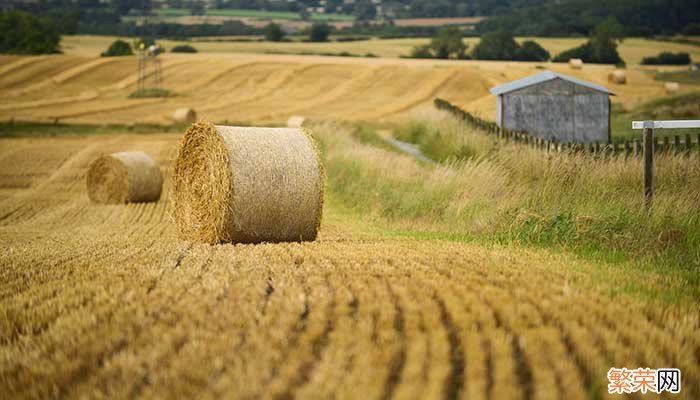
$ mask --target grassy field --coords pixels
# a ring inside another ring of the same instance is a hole
[[[632,189],[639,178],[627,172],[627,163],[594,170],[579,168],[586,160],[548,160],[505,147],[490,159],[488,143],[472,141],[478,159],[429,165],[358,139],[351,124],[323,123],[314,126],[328,174],[328,194],[320,238],[316,243],[209,246],[178,242],[169,214],[172,169],[180,134],[147,134],[66,135],[55,138],[0,138],[0,342],[0,398],[128,397],[405,398],[604,398],[609,367],[679,367],[683,373],[683,399],[700,396],[697,248],[686,257],[693,265],[658,264],[653,251],[636,253],[643,240],[667,228],[662,221],[675,203],[688,201],[698,180],[697,159],[679,163],[675,170],[693,178],[685,187],[674,183],[659,191],[666,194],[649,220],[637,222],[649,230],[643,235],[614,218],[623,206],[630,208],[630,221],[641,205]],[[127,149],[144,150],[159,162],[165,177],[164,195],[158,203],[100,207],[87,200],[84,179],[88,164],[99,155]],[[678,249],[690,237],[664,233],[652,247]],[[418,116],[430,126],[444,131],[454,124],[441,113]],[[581,235],[579,242],[615,256],[604,257],[591,251],[573,252],[572,235]],[[557,194],[565,208],[552,220]],[[697,202],[689,201],[683,212],[697,215]],[[581,212],[566,220],[566,209]],[[566,178],[575,180],[569,188],[560,184]],[[511,225],[502,224],[515,211]]]

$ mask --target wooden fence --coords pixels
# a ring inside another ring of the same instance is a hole
[[[523,131],[514,131],[499,127],[496,123],[484,120],[469,113],[443,99],[437,98],[434,102],[436,108],[449,112],[458,118],[488,134],[494,135],[505,141],[553,152],[580,152],[603,156],[611,156],[642,157],[643,153],[641,138],[622,142],[606,143],[608,142],[582,144],[578,143],[564,143],[553,140],[547,140],[531,135]],[[655,138],[655,153],[666,153],[682,155],[687,154],[691,151],[700,149],[700,134],[693,135],[687,134],[682,136],[676,135],[672,137]]]

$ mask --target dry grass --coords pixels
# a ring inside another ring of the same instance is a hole
[[[159,168],[155,161],[146,154],[139,151],[132,151],[128,152],[121,152],[103,156],[95,160],[91,165],[87,175],[87,187],[88,197],[94,202],[104,204],[117,204],[158,201],[161,194],[163,179]]]
[[[173,122],[173,110],[198,104],[198,118],[229,124],[284,125],[291,115],[303,115],[311,119],[326,119],[379,122],[396,120],[415,110],[430,107],[434,97],[444,98],[461,107],[486,118],[495,118],[495,99],[487,90],[493,86],[540,72],[536,63],[379,59],[271,55],[197,54],[193,55],[165,54],[163,58],[163,75],[166,88],[176,95],[165,98],[128,99],[128,95],[135,90],[137,81],[137,59],[132,57],[104,59],[63,55],[31,58],[9,57],[0,80],[3,96],[0,100],[0,120],[23,120],[96,124],[133,122],[142,123],[169,124]],[[617,95],[613,101],[627,107],[665,95],[663,83],[653,80],[653,74],[643,69],[631,68],[626,71],[627,84],[613,87]],[[545,67],[606,86],[612,67],[587,65],[583,70],[572,71],[564,64],[552,64]],[[681,93],[693,90],[694,85],[683,85]]]
[[[378,236],[332,200],[318,242],[257,245],[191,245],[177,241],[175,225],[168,218],[173,167],[180,135],[166,135],[0,140],[0,398],[151,397],[190,397],[267,398],[276,397],[415,398],[583,398],[603,396],[610,366],[679,367],[683,372],[683,391],[679,398],[698,398],[700,381],[697,301],[661,304],[620,290],[620,285],[639,285],[651,290],[675,290],[681,283],[662,273],[633,273],[619,264],[591,263],[570,256],[506,247]],[[166,185],[163,198],[157,203],[116,206],[93,206],[84,195],[84,178],[91,160],[100,154],[112,152],[127,145],[147,151],[163,167]],[[425,169],[410,159],[349,141],[348,135],[335,127],[320,131],[331,168],[338,162],[343,144],[348,146],[345,156],[410,180],[414,174],[437,189],[443,179],[463,179],[447,168]],[[493,186],[464,188],[465,196],[490,196],[505,188],[491,168],[465,167],[474,182],[493,181]]]
[[[176,163],[173,209],[181,239],[212,244],[307,241],[316,239],[322,216],[324,179],[322,166],[310,133],[302,129],[282,128],[248,128],[217,126],[204,121],[190,127],[185,135]]]

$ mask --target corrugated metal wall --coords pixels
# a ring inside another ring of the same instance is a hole
[[[501,95],[502,99],[498,103],[501,126],[508,129],[526,131],[535,136],[565,142],[587,143],[594,142],[604,142],[609,140],[609,95],[560,79],[555,79]]]

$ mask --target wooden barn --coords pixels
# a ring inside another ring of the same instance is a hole
[[[602,86],[549,71],[541,73],[492,88],[491,93],[497,96],[497,123],[500,127],[517,131],[525,131],[534,136],[566,143],[610,142],[610,96],[615,95]]]

